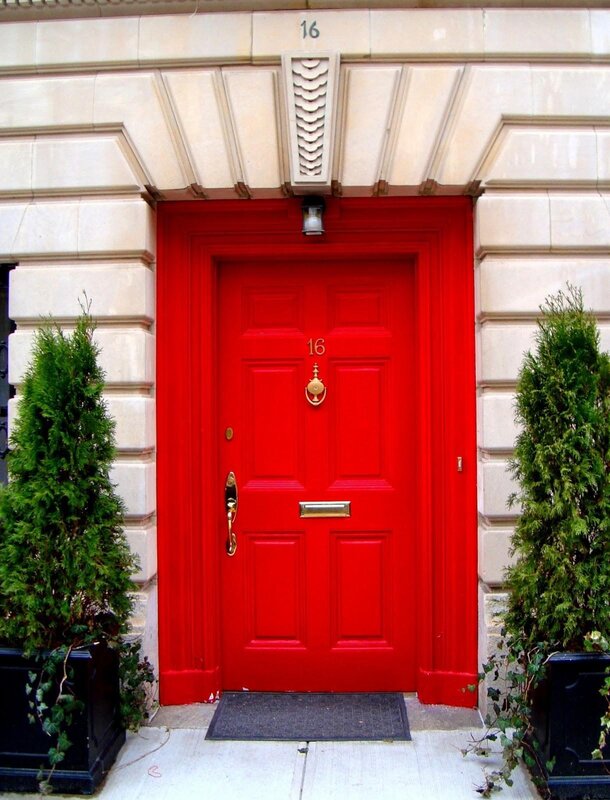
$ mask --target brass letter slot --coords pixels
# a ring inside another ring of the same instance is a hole
[[[300,518],[311,517],[351,517],[351,501],[320,501],[316,502],[299,502]]]

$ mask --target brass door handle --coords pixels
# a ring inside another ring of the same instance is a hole
[[[233,524],[237,515],[238,505],[238,496],[237,483],[235,475],[232,471],[227,474],[224,492],[225,502],[225,508],[227,517],[228,537],[226,543],[226,551],[228,556],[234,556],[237,548],[237,535],[233,528]]]

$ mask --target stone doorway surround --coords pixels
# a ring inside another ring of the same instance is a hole
[[[186,1],[154,3],[1,0],[0,5],[0,262],[18,264],[11,274],[10,313],[18,326],[10,341],[10,381],[19,388],[39,316],[50,314],[69,327],[77,315],[83,290],[92,299],[107,380],[107,403],[117,422],[118,455],[113,474],[127,505],[126,533],[141,562],[135,628],[141,631],[150,657],[156,661],[155,394],[155,202],[160,199],[205,199],[282,197],[296,189],[290,170],[290,125],[283,98],[282,54],[314,56],[329,52],[337,56],[336,124],[329,154],[329,191],[342,196],[470,194],[475,202],[477,374],[478,387],[480,655],[493,646],[509,534],[515,518],[505,503],[512,487],[505,468],[515,436],[512,409],[515,381],[522,354],[531,344],[539,303],[568,280],[583,287],[585,300],[599,316],[605,347],[610,345],[610,10],[602,8],[382,8],[349,7],[274,11],[278,4],[231,3],[198,3],[215,13],[169,14],[157,12],[193,10]]]

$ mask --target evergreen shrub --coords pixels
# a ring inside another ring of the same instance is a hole
[[[30,720],[51,737],[47,763],[40,772],[40,790],[48,793],[53,772],[71,745],[68,735],[74,714],[82,710],[82,703],[71,689],[70,652],[100,642],[117,650],[121,661],[122,717],[124,726],[138,726],[146,717],[154,676],[148,660],[139,658],[139,643],[126,639],[134,586],[131,577],[137,565],[122,531],[124,507],[108,475],[114,456],[114,423],[108,415],[102,395],[104,376],[98,364],[98,349],[93,340],[94,323],[87,309],[78,320],[74,331],[68,334],[49,322],[36,333],[32,360],[24,378],[8,456],[9,484],[0,488],[0,644],[23,649],[24,657],[35,657],[40,669],[30,672],[27,690]]]
[[[581,290],[569,286],[546,300],[538,326],[535,351],[526,354],[517,383],[516,420],[521,425],[510,469],[519,486],[510,501],[521,509],[511,543],[515,561],[505,574],[509,597],[499,650],[486,661],[479,680],[488,681],[487,696],[489,701],[485,732],[463,751],[484,755],[492,753],[492,742],[500,742],[503,754],[503,766],[486,774],[480,793],[487,798],[503,783],[511,785],[511,772],[521,758],[534,768],[541,753],[532,729],[531,700],[545,674],[546,661],[555,651],[608,651],[610,624],[610,358],[602,349],[594,316],[584,310]],[[610,708],[602,719],[599,747],[592,757],[601,758],[610,728]],[[610,678],[601,691],[610,698]],[[545,770],[552,772],[553,764],[548,762]]]
[[[521,427],[511,467],[520,487],[511,501],[520,505],[521,512],[511,544],[518,560],[508,571],[509,606],[505,621],[508,633],[519,638],[526,650],[543,642],[549,650],[583,650],[586,635],[595,630],[610,639],[610,364],[608,354],[601,351],[599,334],[594,318],[584,311],[581,291],[571,287],[546,301],[538,331],[536,352],[527,354],[520,373],[517,390],[516,418]]]
[[[93,340],[94,323],[88,314],[81,315],[71,336],[49,324],[37,332],[31,364],[25,376],[8,458],[9,484],[0,490],[0,642],[23,648],[26,652],[92,643],[102,637],[114,637],[125,630],[131,607],[132,575],[135,565],[122,530],[123,506],[108,476],[114,454],[113,425],[102,398],[103,374],[97,362],[98,349]]]

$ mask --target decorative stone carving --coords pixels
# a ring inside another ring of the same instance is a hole
[[[334,53],[320,53],[313,55],[299,54],[283,54],[282,59],[285,101],[288,123],[291,189],[297,194],[330,192],[332,173],[332,156],[335,124],[337,87],[339,71],[339,55]]]

